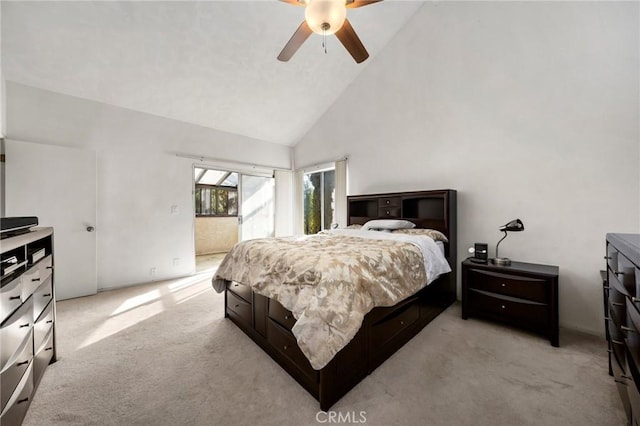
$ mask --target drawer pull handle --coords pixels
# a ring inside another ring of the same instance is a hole
[[[620,276],[618,275],[623,275],[626,273],[622,272],[614,272],[614,274]]]
[[[631,377],[623,374],[622,373],[620,377],[624,379],[630,380],[633,378]]]
[[[28,401],[30,399],[27,397],[23,399],[17,401],[17,404],[20,404]]]
[[[48,294],[43,294],[43,297],[51,297],[51,293],[46,293]]]
[[[405,324],[403,320],[401,320],[400,323],[400,325],[404,325]]]
[[[618,383],[622,384],[626,386],[629,385],[624,381],[616,379],[613,380],[617,383]]]
[[[49,351],[53,349],[53,347],[49,347],[45,348],[45,351]]]
[[[637,331],[635,329],[624,326],[621,326],[621,330],[630,332],[637,333]]]
[[[283,351],[284,349],[285,351],[288,349],[288,345],[284,345],[283,347]]]
[[[387,205],[390,204],[390,200],[386,200],[386,203]]]
[[[613,258],[609,256],[604,256],[604,259],[606,260],[610,260]]]
[[[46,269],[54,270],[53,269],[55,268],[52,266],[47,266]]]
[[[53,323],[53,320],[49,320],[45,322],[48,324]]]
[[[390,215],[390,211],[388,209],[386,212],[387,215]]]
[[[34,278],[30,280],[33,282],[41,281],[40,280],[40,278]]]
[[[20,298],[20,296],[13,296],[8,299],[10,300],[19,300]]]
[[[30,323],[26,323],[28,324],[23,324],[18,327],[20,328],[29,327],[30,325]]]
[[[286,314],[285,313],[284,318],[285,320],[289,320],[291,317],[290,315]]]
[[[610,349],[607,349],[608,354],[609,353],[610,353],[614,352]]]
[[[618,340],[612,339],[611,342],[618,345],[623,345],[623,342]]]
[[[604,290],[609,290],[610,288],[610,286],[603,286]]]
[[[25,365],[29,363],[28,359],[27,361],[24,361],[16,364],[16,366],[20,366]]]
[[[625,305],[624,303],[614,302],[612,302],[612,305],[615,306],[619,306],[624,307]]]
[[[501,305],[501,309],[505,309],[506,308],[505,305]]]
[[[609,317],[604,317],[604,320],[607,321],[611,321],[611,318]]]
[[[507,284],[503,283],[502,282],[501,287],[506,287],[506,285]]]
[[[632,296],[631,298],[632,302],[636,303],[639,302],[640,302],[640,299],[637,298]]]
[[[234,306],[235,308],[239,308],[240,305],[239,304],[235,304]]]

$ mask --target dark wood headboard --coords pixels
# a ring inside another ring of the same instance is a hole
[[[445,255],[452,269],[451,278],[452,276],[453,291],[455,292],[457,261],[457,207],[455,190],[434,190],[430,191],[420,191],[347,196],[348,206],[348,224],[363,224],[370,220],[377,219],[404,219],[415,223],[417,228],[424,228],[435,229],[445,234],[449,240],[449,244],[445,244]]]

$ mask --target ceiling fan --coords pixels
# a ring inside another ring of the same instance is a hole
[[[358,64],[370,57],[368,53],[355,31],[346,17],[346,9],[357,8],[378,2],[383,0],[279,0],[293,5],[305,7],[305,19],[279,54],[277,59],[281,61],[288,61],[313,32],[324,36],[334,34],[344,46]]]

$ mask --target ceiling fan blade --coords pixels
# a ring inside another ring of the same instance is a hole
[[[348,8],[357,8],[365,6],[382,1],[383,0],[347,0],[345,7]],[[280,0],[283,1],[288,1],[286,0]]]
[[[303,0],[279,0],[279,1],[294,5],[299,6],[306,6],[306,2]]]
[[[335,33],[336,36],[358,64],[370,57],[368,53],[349,21],[346,19],[341,29]]]
[[[312,32],[306,21],[303,21],[278,56],[277,59],[284,62],[288,61],[296,52],[311,34]]]

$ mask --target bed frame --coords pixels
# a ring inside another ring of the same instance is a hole
[[[276,301],[255,293],[248,286],[228,281],[225,293],[225,315],[252,339],[298,382],[319,401],[321,410],[326,411],[358,383],[386,360],[450,305],[456,300],[456,190],[439,190],[354,196],[348,197],[348,224],[363,224],[370,219],[401,218],[414,222],[418,228],[428,228],[440,230],[448,237],[449,243],[445,244],[445,255],[452,269],[451,273],[443,275],[422,290],[393,306],[375,308],[365,316],[362,327],[350,343],[346,346],[321,370],[314,370],[297,345],[291,329],[295,321],[292,314]]]

